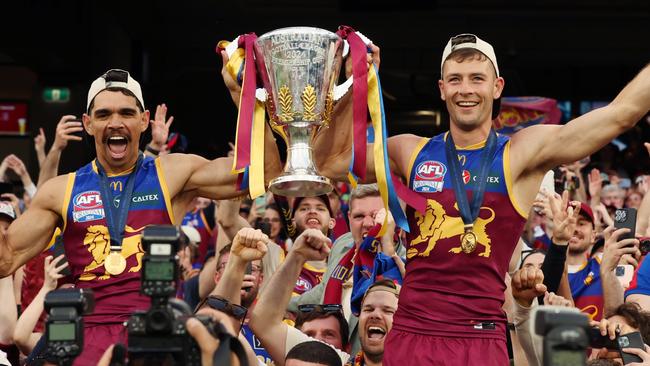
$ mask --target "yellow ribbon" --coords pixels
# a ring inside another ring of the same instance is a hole
[[[388,216],[390,211],[388,195],[388,176],[385,170],[385,161],[384,150],[383,131],[381,111],[379,90],[376,72],[374,67],[370,67],[368,71],[368,106],[374,131],[374,138],[373,151],[375,171],[378,186],[387,215],[377,236],[380,237],[385,233]]]
[[[251,149],[249,176],[249,191],[251,198],[255,198],[264,194],[266,190],[264,182],[264,161],[265,129],[265,110],[264,105],[261,101],[256,101],[252,128]]]

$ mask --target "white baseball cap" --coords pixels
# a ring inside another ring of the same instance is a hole
[[[120,69],[111,69],[98,78],[92,83],[88,93],[87,102],[87,111],[89,108],[91,103],[96,96],[98,94],[102,91],[109,88],[120,88],[128,90],[133,93],[143,109],[144,110],[145,106],[140,85],[136,80],[132,78],[128,72]]]
[[[16,219],[16,215],[12,205],[7,202],[3,201],[0,201],[0,215],[4,215],[10,218],[11,222],[12,221]]]
[[[191,243],[196,244],[198,245],[201,241],[201,237],[200,234],[197,229],[191,226],[187,225],[182,225],[181,229]]]
[[[441,76],[442,74],[442,68],[445,62],[452,52],[456,51],[456,50],[468,48],[475,49],[484,54],[492,63],[495,69],[498,78],[500,75],[497,60],[493,47],[488,43],[482,40],[474,34],[464,33],[465,34],[460,34],[450,38],[443,52],[441,63]]]

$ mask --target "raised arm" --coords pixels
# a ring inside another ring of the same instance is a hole
[[[44,263],[44,280],[43,285],[28,307],[23,311],[16,324],[16,328],[14,332],[14,340],[17,346],[23,354],[29,354],[32,350],[40,338],[43,333],[33,332],[44,309],[44,304],[45,296],[51,291],[56,289],[58,279],[65,277],[60,272],[69,265],[67,262],[59,266],[57,266],[64,257],[63,254],[54,259],[50,256],[46,257]]]
[[[241,205],[241,200],[223,200],[219,202],[217,210],[217,220],[220,226],[223,230],[218,233],[221,234],[225,234],[228,238],[232,239],[239,230],[245,227],[251,227],[247,220],[239,215],[239,209]]]
[[[627,254],[631,256],[636,264],[638,265],[637,259],[640,258],[641,254],[638,248],[638,239],[627,239],[619,240],[619,237],[625,233],[629,229],[619,229],[615,231],[613,227],[609,227],[603,233],[605,240],[604,249],[600,269],[604,303],[604,316],[610,316],[618,306],[624,303],[624,290],[619,280],[615,274],[615,271],[623,255]]]
[[[10,300],[14,298],[13,277],[9,276],[4,278],[0,278],[0,297],[5,300],[0,302],[0,344],[13,344],[13,334],[15,329],[17,318],[17,311],[16,302]]]
[[[47,182],[35,197],[29,209],[12,223],[6,231],[0,229],[0,278],[12,273],[21,266],[44,249],[50,240],[55,229],[61,222],[60,214],[63,203],[63,196],[68,176],[60,176]]]
[[[286,306],[289,302],[294,285],[305,262],[311,260],[322,260],[326,258],[329,252],[330,240],[319,231],[315,229],[307,229],[297,238],[295,244],[283,263],[276,272],[261,295],[255,307],[249,324],[254,333],[260,340],[278,366],[284,365],[286,345],[286,340],[288,325],[283,322]]]
[[[40,170],[37,185],[39,189],[47,181],[57,176],[58,174],[58,169],[62,151],[66,148],[69,141],[81,141],[82,137],[74,135],[74,133],[83,131],[82,123],[74,120],[76,117],[72,115],[65,115],[59,121],[56,128],[55,139],[51,148],[44,160],[40,165]]]
[[[44,131],[42,128],[39,128],[39,133],[34,139],[34,147],[37,155],[38,165],[39,163],[39,168],[41,167],[46,157],[45,148],[46,143],[46,139]]]
[[[619,135],[635,125],[650,109],[650,65],[648,65],[625,87],[609,105],[592,111],[577,118],[562,126],[538,125],[524,129],[514,135],[512,139],[512,156],[520,156],[517,161],[513,161],[513,174],[531,170],[541,170],[546,171],[555,166],[576,161],[589,155],[598,150]]]
[[[151,156],[157,156],[165,147],[169,134],[169,129],[174,119],[173,115],[166,120],[167,111],[167,107],[164,103],[160,105],[157,105],[155,114],[153,120],[150,120],[152,139],[145,149],[145,154]]]

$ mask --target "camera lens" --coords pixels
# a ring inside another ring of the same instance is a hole
[[[156,333],[171,333],[173,320],[171,313],[165,310],[161,309],[154,309],[147,314],[147,332]]]

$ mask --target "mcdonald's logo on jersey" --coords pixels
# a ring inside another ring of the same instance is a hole
[[[113,181],[111,182],[110,183],[110,187],[113,191],[117,191],[122,192],[123,188],[123,185],[121,181]]]

